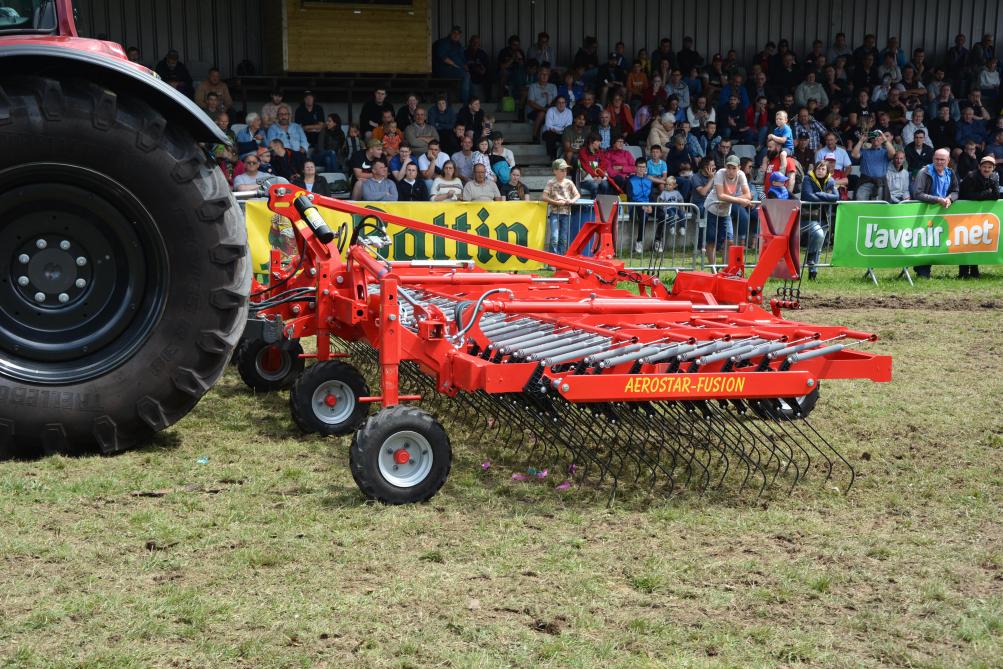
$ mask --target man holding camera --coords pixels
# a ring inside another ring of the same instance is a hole
[[[860,168],[860,175],[855,194],[854,199],[859,201],[870,200],[881,200],[886,199],[886,174],[895,152],[891,134],[880,130],[871,130],[863,141],[854,145],[851,153],[852,159],[859,160]]]

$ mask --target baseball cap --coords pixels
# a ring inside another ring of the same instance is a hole
[[[619,59],[619,55],[615,52],[610,52],[608,58],[608,59],[612,60],[616,60]]]
[[[175,59],[179,58],[179,54],[178,50],[174,48],[170,48],[167,53],[166,56],[168,58],[175,58]]]
[[[824,155],[823,160],[828,161],[836,161],[837,159],[836,154],[831,152]]]
[[[458,25],[453,25],[451,29],[451,32],[460,33],[462,33],[462,28]]]
[[[805,139],[809,138],[809,136],[808,132],[804,131],[798,131],[797,135],[797,139]]]
[[[883,131],[879,130],[873,130],[869,133],[869,137],[873,139],[879,138],[883,138],[885,136],[884,135]]]
[[[773,172],[770,177],[771,182],[776,182],[783,183],[787,181],[789,178],[780,172]]]
[[[996,164],[996,160],[993,156],[989,155],[987,155],[980,159],[980,164],[984,162],[989,162],[993,164],[994,165]]]
[[[382,147],[382,143],[380,140],[374,139],[370,139],[367,143],[367,147],[370,148]]]
[[[552,162],[552,169],[556,169],[567,170],[569,167],[568,163],[563,159],[558,159]]]
[[[308,89],[303,92],[303,95],[304,97],[308,96],[312,96],[314,95],[313,91]]]
[[[725,162],[726,166],[740,166],[741,162],[739,157],[736,155],[731,155],[726,158]]]

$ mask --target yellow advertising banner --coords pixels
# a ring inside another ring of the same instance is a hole
[[[542,202],[381,202],[372,204],[368,208],[496,240],[505,241],[541,250],[546,246],[546,204]],[[392,224],[386,227],[392,245],[383,251],[391,261],[426,260],[474,260],[479,267],[492,270],[536,270],[542,265],[538,262],[411,230]],[[271,213],[265,201],[247,201],[245,217],[255,274],[267,273],[271,247],[281,248],[285,253],[295,252],[290,221]],[[322,208],[318,208],[332,230],[338,231],[344,222],[352,230],[362,217]]]

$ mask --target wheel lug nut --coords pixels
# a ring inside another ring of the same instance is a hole
[[[69,295],[65,293],[60,293],[58,296],[58,301],[61,303],[65,303],[69,301]]]
[[[34,299],[38,302],[44,302],[46,298],[46,294],[42,292],[38,292],[34,295]]]
[[[396,471],[399,469],[398,465],[394,464],[392,468],[395,472]]]
[[[47,246],[47,242],[43,239],[38,239],[35,244],[38,249],[45,249]]]
[[[87,264],[87,260],[85,257],[81,256],[76,258],[76,264],[81,267],[86,265]]]
[[[20,254],[18,259],[20,263],[25,264],[27,264],[30,260],[30,256],[27,254]]]
[[[75,282],[75,286],[78,288],[84,288],[87,284],[86,280],[82,278],[78,278]]]
[[[410,459],[408,464],[410,465],[414,465],[415,463],[416,462],[412,459]]]
[[[59,245],[62,250],[69,250],[71,245],[69,241],[67,240],[62,240]]]
[[[26,286],[28,285],[30,281],[28,277],[26,276],[20,276],[17,281],[20,286]]]
[[[386,451],[388,455],[389,454],[393,454],[394,453],[393,449],[389,448],[388,447]]]

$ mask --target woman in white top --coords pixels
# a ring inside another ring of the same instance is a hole
[[[461,200],[463,188],[463,184],[457,175],[456,170],[456,165],[452,160],[448,160],[443,164],[442,171],[442,175],[435,178],[430,194],[433,201],[457,201]]]
[[[471,170],[479,163],[484,165],[488,180],[494,181],[497,178],[491,166],[490,155],[491,149],[490,147],[491,143],[487,137],[482,137],[477,144],[477,150],[473,152]]]

